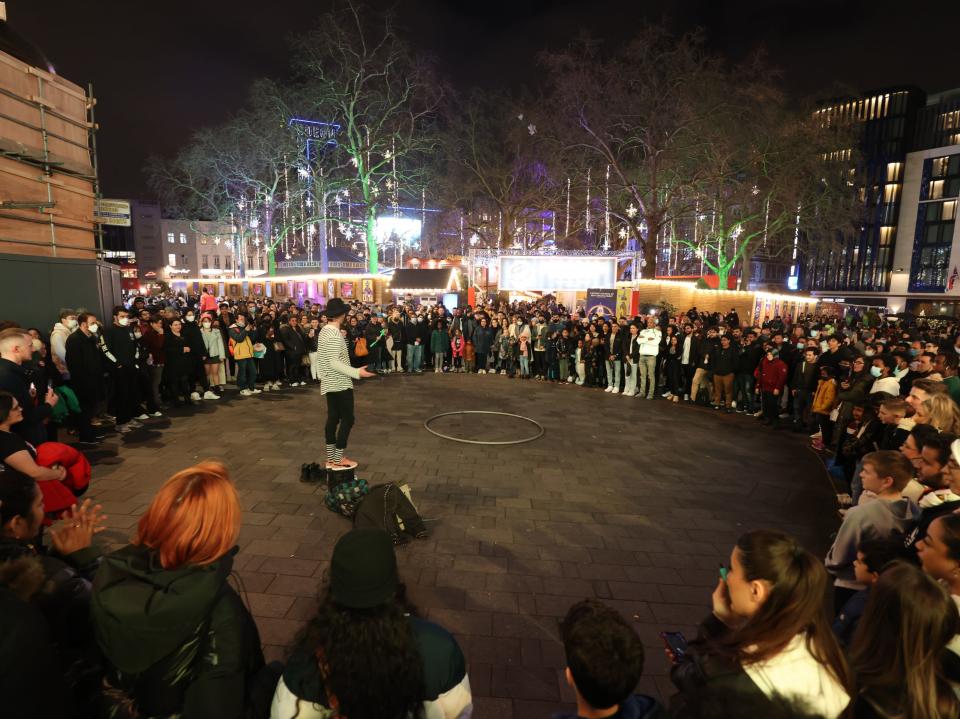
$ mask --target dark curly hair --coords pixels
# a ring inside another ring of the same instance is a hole
[[[312,654],[318,649],[322,649],[329,666],[329,672],[324,682],[328,697],[332,694],[339,700],[340,714],[351,719],[422,719],[425,688],[423,661],[408,616],[414,608],[406,601],[405,588],[401,584],[395,601],[366,610],[351,609],[338,605],[327,592],[315,617],[302,632],[296,645]]]

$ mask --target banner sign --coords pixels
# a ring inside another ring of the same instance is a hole
[[[505,256],[499,258],[499,290],[504,291],[581,291],[593,287],[614,287],[616,280],[617,259],[611,257]]]
[[[372,279],[363,279],[361,282],[361,300],[365,303],[373,303],[374,299],[374,284]]]
[[[586,306],[588,318],[596,315],[614,317],[616,312],[617,298],[617,291],[614,289],[588,289]]]
[[[114,226],[131,227],[131,206],[129,201],[117,200],[101,199],[96,201],[94,209],[94,220],[97,224]]]

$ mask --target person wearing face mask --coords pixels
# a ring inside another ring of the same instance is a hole
[[[216,387],[220,380],[221,365],[225,356],[223,341],[219,328],[214,328],[210,315],[204,314],[201,321],[201,334],[205,348],[206,360],[204,360],[204,368],[208,382],[212,388]],[[222,395],[224,387],[219,388]]]
[[[77,398],[81,408],[78,429],[80,443],[94,445],[102,439],[102,435],[97,435],[92,425],[92,420],[96,416],[97,410],[106,395],[106,386],[104,380],[105,358],[98,344],[99,323],[94,315],[86,312],[77,315],[78,329],[67,339],[65,353],[67,365],[73,367],[69,384]]]
[[[191,401],[210,400],[216,400],[220,397],[212,392],[205,369],[205,363],[207,359],[206,350],[200,328],[196,320],[196,315],[194,309],[187,309],[182,326],[182,334],[190,350],[187,359],[190,370],[188,377]],[[204,391],[202,396],[196,389],[197,381],[201,384]]]
[[[67,338],[75,331],[78,325],[76,311],[72,309],[60,309],[59,320],[54,326],[50,336],[51,359],[65,381],[69,379],[69,373],[65,358],[65,346]]]
[[[869,393],[885,392],[896,398],[900,393],[900,382],[892,373],[896,363],[894,359],[889,355],[874,356],[871,360],[870,374],[875,379]]]
[[[113,378],[116,425],[118,432],[125,433],[140,426],[140,421],[149,419],[140,407],[141,403],[138,374],[140,359],[140,346],[133,333],[133,329],[130,325],[129,312],[120,305],[113,309],[113,324],[103,329],[106,357],[111,362],[108,366]]]
[[[0,331],[0,390],[5,390],[14,396],[23,410],[24,418],[12,429],[30,444],[38,445],[49,439],[46,424],[52,418],[52,408],[59,400],[58,395],[45,385],[38,387],[33,384],[31,368],[33,350],[32,337],[21,328],[15,327]],[[37,397],[44,397],[39,403]]]

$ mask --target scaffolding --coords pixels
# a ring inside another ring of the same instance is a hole
[[[103,251],[102,229],[95,221],[95,207],[100,197],[96,143],[95,101],[92,84],[85,90],[55,75],[0,52],[0,251],[19,254],[86,259],[101,258]]]

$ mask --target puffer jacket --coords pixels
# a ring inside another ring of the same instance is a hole
[[[811,409],[812,413],[829,414],[832,410],[836,401],[837,391],[837,383],[835,379],[820,379],[812,402]]]
[[[246,326],[242,327],[235,323],[229,327],[229,339],[233,340],[234,344],[234,349],[233,356],[235,360],[249,359],[253,358],[253,343],[247,330]]]
[[[771,362],[765,355],[754,373],[757,380],[757,385],[761,392],[768,392],[783,391],[787,377],[787,365],[781,360],[775,357]]]

